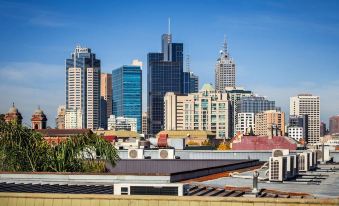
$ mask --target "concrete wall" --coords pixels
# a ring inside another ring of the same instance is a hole
[[[339,205],[339,199],[293,199],[271,198],[256,198],[224,197],[192,197],[184,196],[186,197],[163,196],[124,196],[102,195],[87,195],[65,194],[46,194],[12,193],[0,193],[0,205],[3,206],[81,206],[156,206],[222,206],[261,206],[263,205],[278,206],[313,205],[311,206],[320,205],[326,206],[335,205]]]

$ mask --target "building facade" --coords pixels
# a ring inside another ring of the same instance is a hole
[[[187,71],[183,73],[184,84],[183,85],[183,92],[184,94],[193,93],[197,93],[199,90],[199,80],[198,76],[194,75],[194,73],[192,72],[187,72]]]
[[[308,115],[289,115],[288,131],[290,131],[289,127],[290,128],[295,128],[290,130],[292,131],[296,131],[300,132],[301,131],[303,132],[302,137],[307,143],[308,139]],[[290,136],[290,134],[287,135]]]
[[[239,113],[238,104],[239,100],[244,97],[248,97],[252,96],[252,92],[241,87],[225,87],[225,90],[224,90],[228,97],[229,101],[231,101],[232,115],[233,117],[232,122],[232,126],[231,130],[234,135],[235,135],[237,131],[236,127],[237,128],[236,124],[238,124],[238,111]],[[254,117],[253,119],[253,125],[254,123]]]
[[[95,129],[100,128],[100,78],[101,70],[100,66],[101,64],[99,59],[96,59],[95,53],[92,53],[90,48],[86,48],[79,46],[77,46],[72,54],[70,59],[66,59],[66,108],[81,111],[82,117],[82,128]]]
[[[339,115],[334,116],[330,117],[329,124],[329,133],[332,134],[339,134]]]
[[[308,117],[308,143],[314,144],[315,143],[319,143],[320,139],[320,97],[318,96],[314,96],[310,94],[300,94],[297,96],[291,97],[290,100],[290,115],[307,115]]]
[[[65,129],[83,129],[83,115],[80,109],[66,109],[65,116]]]
[[[121,67],[112,71],[113,105],[113,113],[116,117],[135,118],[137,119],[137,131],[141,134],[142,120],[142,71],[141,66],[135,65],[125,65]]]
[[[132,131],[137,132],[137,118],[118,117],[117,117],[114,115],[110,115],[110,116],[108,119],[108,130],[118,131],[121,130]]]
[[[264,136],[274,136],[272,135],[280,136],[284,136],[285,134],[285,113],[280,111],[272,110],[268,110],[256,114],[255,117],[255,135]]]
[[[304,133],[305,135],[304,129],[303,127],[293,126],[292,127],[288,127],[288,137],[289,137],[299,142],[303,139],[305,139]]]
[[[21,125],[22,124],[22,120],[23,118],[21,114],[17,108],[16,109],[14,102],[7,113],[6,113],[4,118],[6,123],[12,123]]]
[[[230,103],[227,99],[227,94],[216,91],[210,84],[205,84],[199,93],[183,94],[178,94],[171,92],[166,93],[164,100],[165,110],[164,120],[165,124],[165,130],[196,130],[211,131],[215,133],[217,138],[231,138],[230,127]]]
[[[221,50],[220,55],[215,66],[215,84],[216,90],[223,92],[226,86],[227,87],[235,87],[236,85],[236,76],[235,72],[236,68],[235,62],[233,60],[230,56],[227,49],[227,43],[225,38],[223,50]]]
[[[170,33],[162,35],[162,53],[148,53],[147,58],[147,68],[147,87],[148,93],[147,110],[149,117],[149,133],[154,135],[163,129],[164,125],[164,97],[167,92],[172,92],[183,93],[183,43],[172,43],[172,35]]]
[[[56,124],[56,129],[65,129],[65,119],[66,109],[66,105],[60,105],[58,108],[57,113],[56,120],[55,118]]]
[[[256,114],[267,110],[273,110],[277,109],[275,106],[275,101],[271,101],[261,96],[244,96],[246,97],[242,97],[238,102],[237,107],[238,113],[252,113]]]
[[[326,125],[322,120],[320,123],[320,137],[324,137],[327,133],[327,129]]]
[[[247,135],[247,134],[251,133],[251,131],[255,132],[255,122],[254,113],[238,113],[237,116],[237,123],[235,128],[235,132],[238,133]]]
[[[142,115],[142,135],[143,133],[145,137],[148,137],[149,132],[148,131],[148,116],[147,112],[143,112]]]
[[[36,129],[46,129],[47,127],[47,118],[43,111],[43,110],[39,109],[41,108],[39,106],[35,111],[33,115],[32,116],[31,121],[31,125],[32,129],[38,130]]]
[[[107,129],[107,120],[112,113],[112,74],[102,73],[101,74],[101,81],[100,92],[101,100],[100,98],[101,104],[101,115],[100,113],[101,121],[101,128],[106,129]]]

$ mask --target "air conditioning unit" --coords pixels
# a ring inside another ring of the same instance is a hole
[[[144,149],[128,149],[128,159],[144,159]]]
[[[310,153],[305,151],[305,152],[299,154],[298,161],[298,168],[299,172],[306,172],[310,170]]]
[[[175,159],[175,149],[159,149],[158,152],[158,158],[161,159]]]
[[[278,157],[270,157],[269,160],[269,181],[279,181],[281,182],[287,179],[287,157],[285,156],[280,156]]]
[[[272,152],[272,156],[275,157],[284,156],[289,155],[289,149],[273,149]]]
[[[286,156],[287,158],[287,178],[290,179],[291,179],[297,176],[298,174],[297,159],[297,155],[288,155]]]
[[[310,155],[310,161],[309,159],[310,164],[309,162],[310,166],[310,170],[312,170],[316,169],[317,165],[317,154],[315,150],[307,150],[307,151]]]
[[[154,184],[130,183],[132,184],[124,183],[116,183],[118,184],[114,184],[114,195],[162,195],[179,196],[183,196],[187,193],[189,185],[181,183],[159,184]]]

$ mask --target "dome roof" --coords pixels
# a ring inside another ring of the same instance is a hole
[[[17,108],[15,106],[13,102],[12,107],[11,106],[8,112],[8,113],[13,114],[18,114],[19,112]]]
[[[34,115],[45,115],[43,111],[43,110],[40,109],[40,106],[35,110]]]
[[[201,90],[202,91],[214,91],[214,89],[212,85],[210,84],[204,84]]]

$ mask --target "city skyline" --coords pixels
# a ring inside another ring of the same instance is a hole
[[[184,55],[190,54],[192,71],[200,77],[200,87],[205,83],[214,82],[214,69],[215,61],[222,46],[224,33],[226,34],[229,47],[237,65],[236,77],[238,85],[276,101],[276,105],[281,107],[286,114],[289,109],[289,97],[304,93],[310,93],[321,97],[321,120],[328,122],[329,117],[339,113],[339,95],[338,69],[339,61],[337,57],[339,53],[338,44],[339,32],[337,28],[338,16],[335,12],[339,6],[329,1],[326,5],[314,3],[316,7],[300,1],[294,8],[288,7],[288,3],[279,3],[270,1],[256,2],[239,3],[230,1],[226,4],[213,1],[209,4],[199,3],[192,5],[187,2],[173,2],[182,6],[177,11],[142,15],[132,15],[128,18],[119,11],[113,16],[109,16],[109,10],[99,5],[94,5],[102,10],[102,14],[96,16],[95,21],[102,20],[102,24],[96,26],[86,17],[84,22],[74,28],[79,31],[66,32],[79,17],[72,19],[65,18],[71,7],[61,8],[62,3],[36,3],[9,2],[1,1],[0,6],[4,12],[0,15],[3,31],[0,40],[5,52],[0,56],[0,91],[3,95],[0,101],[0,113],[6,113],[13,101],[24,116],[23,122],[30,125],[29,118],[39,104],[43,108],[49,120],[48,125],[54,127],[58,105],[64,104],[65,82],[64,59],[68,57],[77,43],[93,49],[102,63],[102,72],[108,72],[117,67],[128,63],[133,59],[140,59],[145,65],[148,51],[159,51],[160,35],[167,32],[167,18],[171,17],[172,23],[173,42],[184,42]],[[121,3],[112,3],[108,8],[130,9],[146,14],[150,3],[128,5]],[[93,26],[98,29],[87,33],[80,26]],[[143,67],[143,91],[147,91],[145,75],[147,68]],[[205,11],[205,19],[193,20],[201,11]],[[146,94],[143,93],[143,111],[146,111]],[[156,4],[150,8],[160,10],[160,5]],[[115,28],[108,28],[110,19]],[[175,8],[167,2],[164,6]],[[250,5],[255,5],[255,9],[249,9]],[[125,34],[134,30],[134,34]],[[303,10],[298,15],[298,8]],[[149,19],[155,20],[151,25]],[[126,22],[131,27],[125,27]],[[197,27],[196,33],[192,28]],[[17,56],[19,47],[21,52]],[[226,12],[221,12],[222,7]],[[80,9],[76,13],[81,14]],[[151,19],[158,15],[156,19]]]

